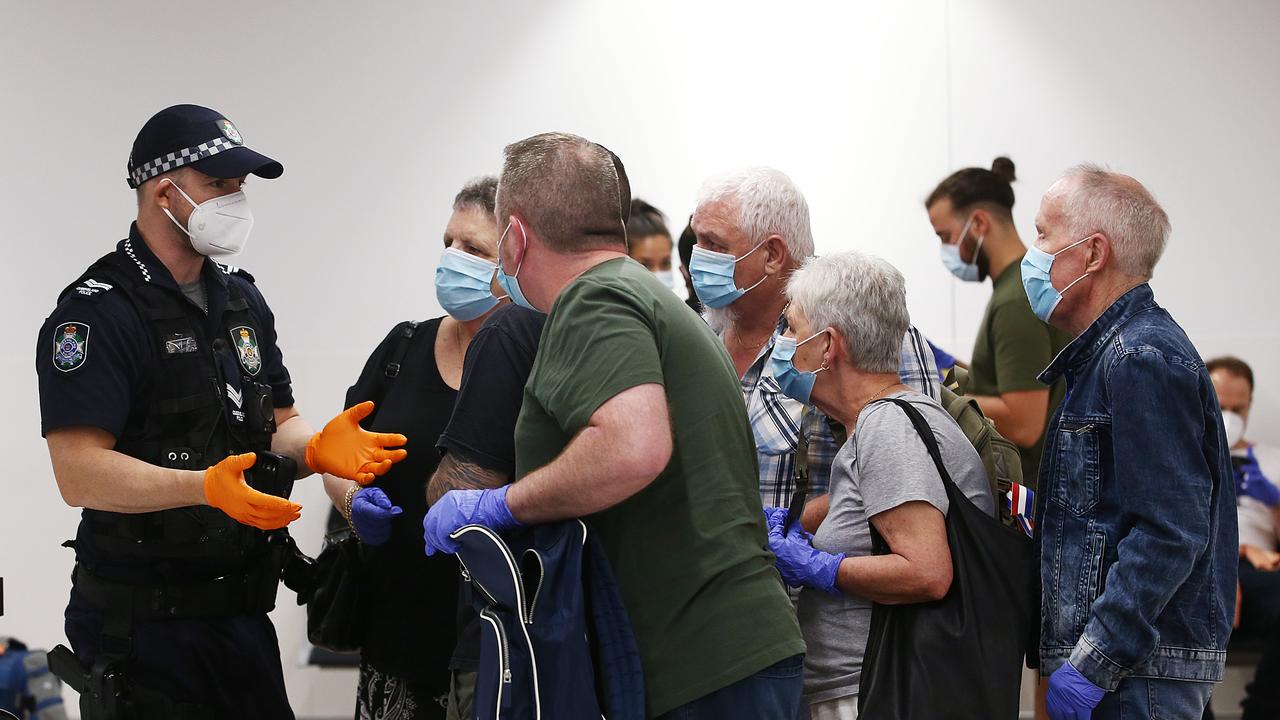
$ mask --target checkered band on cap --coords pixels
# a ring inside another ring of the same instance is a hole
[[[145,163],[133,169],[130,173],[130,187],[136,188],[153,177],[239,146],[224,137],[219,137],[194,147],[181,149]]]

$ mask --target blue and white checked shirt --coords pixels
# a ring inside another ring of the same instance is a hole
[[[757,447],[761,500],[764,507],[787,507],[795,486],[794,471],[796,450],[802,419],[809,444],[809,498],[828,492],[831,466],[838,449],[825,415],[815,408],[804,418],[804,404],[783,395],[769,368],[769,362],[777,337],[787,330],[785,316],[779,322],[775,332],[740,381]],[[899,376],[904,384],[935,399],[940,399],[939,375],[933,355],[922,335],[911,325],[903,340]]]

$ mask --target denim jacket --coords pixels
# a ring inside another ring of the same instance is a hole
[[[1068,392],[1049,425],[1041,466],[1038,505],[1041,596],[1040,671],[1047,675],[1069,660],[1084,676],[1102,689],[1113,690],[1127,676],[1220,682],[1233,619],[1237,564],[1237,533],[1234,490],[1228,448],[1216,394],[1198,352],[1170,315],[1155,302],[1151,288],[1146,283],[1128,291],[1062,352],[1039,378],[1047,384],[1065,375]]]

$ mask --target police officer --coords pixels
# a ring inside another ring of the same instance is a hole
[[[368,483],[404,456],[402,435],[366,433],[358,424],[372,404],[349,408],[316,434],[294,407],[290,376],[283,362],[272,313],[249,273],[212,260],[240,252],[254,222],[242,187],[247,174],[277,179],[283,165],[246,147],[236,127],[219,112],[190,104],[161,110],[141,128],[128,161],[128,183],[137,193],[138,214],[128,236],[66,288],[40,331],[37,354],[42,423],[59,489],[68,505],[84,508],[74,547],[77,559],[65,628],[76,656],[51,654],[51,665],[80,692],[83,718],[294,718],[287,701],[275,632],[268,617],[291,544],[283,527],[299,517],[300,507],[286,499],[293,480],[314,470]]]

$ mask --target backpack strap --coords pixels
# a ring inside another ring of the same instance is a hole
[[[809,439],[805,429],[813,415],[816,411],[812,405],[806,405],[803,410],[798,429],[794,463],[793,468],[794,490],[788,506],[788,512],[783,528],[784,533],[796,522],[800,520],[807,498],[810,478],[809,459]]]

